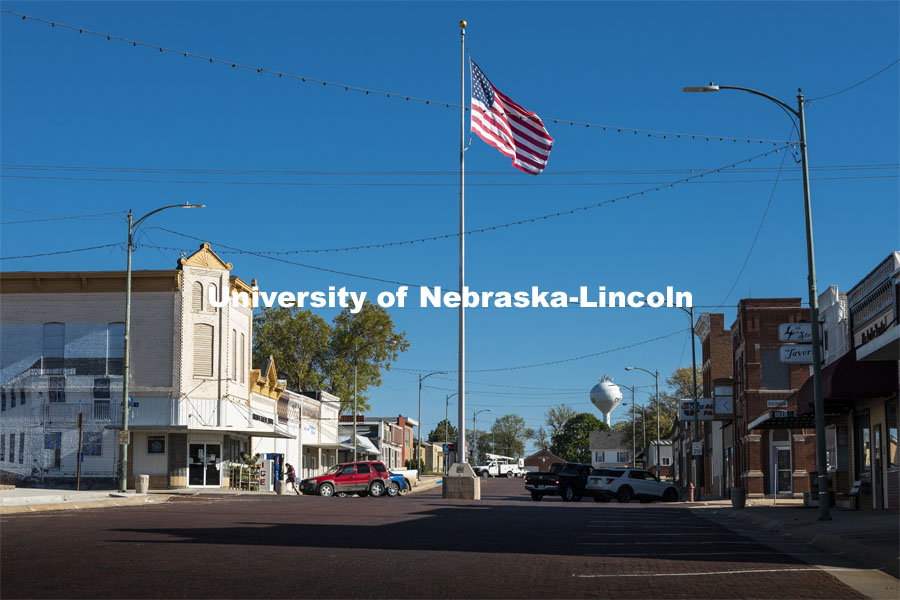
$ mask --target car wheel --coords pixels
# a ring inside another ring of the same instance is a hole
[[[394,497],[398,496],[400,491],[398,482],[392,481],[387,487],[386,492],[387,497]]]
[[[532,500],[536,501],[540,501],[543,497],[543,494],[542,494],[538,492],[531,492],[531,496]]]
[[[512,478],[514,475],[512,471],[507,471],[506,476],[508,478]]]
[[[330,497],[334,495],[334,489],[332,485],[328,483],[324,483],[319,487],[318,491],[318,495],[324,497]]]
[[[662,498],[664,502],[676,502],[678,499],[678,493],[676,489],[672,488],[667,488],[664,493]]]
[[[369,489],[369,494],[373,497],[379,497],[385,494],[385,486],[383,482],[379,481],[373,481]]]
[[[486,471],[482,471],[481,476],[482,478],[486,478],[490,477],[490,474]]]
[[[632,500],[633,496],[633,492],[631,488],[627,486],[622,486],[618,491],[616,496],[617,502],[622,503],[628,503]]]
[[[563,501],[570,502],[575,500],[576,495],[574,489],[570,486],[565,486],[561,492],[561,496]]]

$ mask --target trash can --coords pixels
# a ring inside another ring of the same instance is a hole
[[[275,488],[276,494],[281,495],[285,494],[284,493],[285,485],[286,481],[278,479],[280,480],[276,480],[275,484]]]
[[[746,489],[741,487],[734,487],[730,489],[732,507],[735,509],[742,509],[745,507],[746,499]]]
[[[136,493],[141,494],[147,494],[149,487],[149,475],[144,474],[136,475],[135,482],[135,489]]]

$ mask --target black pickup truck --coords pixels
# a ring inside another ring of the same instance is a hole
[[[533,500],[540,501],[544,495],[560,495],[563,501],[580,501],[585,494],[585,486],[592,469],[590,465],[578,463],[552,463],[549,472],[529,472],[525,479],[525,489],[530,492]]]

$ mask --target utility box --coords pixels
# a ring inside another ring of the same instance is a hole
[[[443,479],[442,486],[442,498],[453,499],[480,500],[480,479],[476,476],[474,471],[469,463],[454,463],[449,469],[447,476]]]

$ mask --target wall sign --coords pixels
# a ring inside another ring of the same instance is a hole
[[[698,398],[698,406],[699,410],[698,417],[698,421],[713,421],[715,416],[714,403],[712,398]],[[679,403],[679,419],[683,422],[688,422],[693,421],[694,417],[693,404],[693,399],[682,399]]]
[[[813,364],[813,359],[812,344],[795,344],[797,345],[784,346],[780,347],[780,360],[782,363],[795,364],[805,364],[809,365]]]

